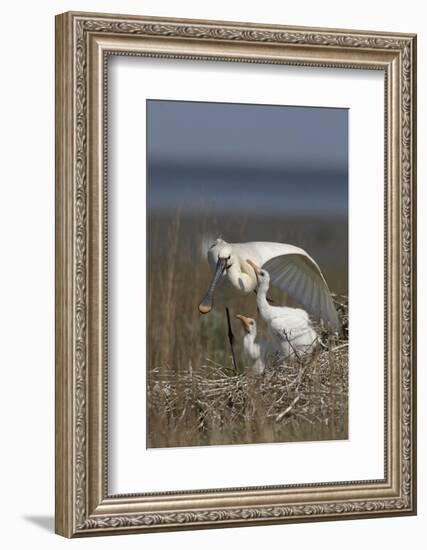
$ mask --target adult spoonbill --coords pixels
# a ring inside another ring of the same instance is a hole
[[[299,356],[313,351],[319,341],[319,337],[312,326],[307,312],[301,309],[296,308],[272,306],[267,302],[267,294],[270,283],[270,276],[267,270],[261,268],[251,260],[247,260],[248,264],[254,269],[258,281],[257,304],[260,314],[267,324],[270,332],[275,342],[279,346],[284,359],[294,354]]]
[[[257,289],[257,279],[256,274],[246,261],[247,257],[270,273],[271,284],[281,289],[298,302],[319,321],[321,321],[335,329],[339,328],[338,317],[327,284],[317,263],[306,251],[293,245],[271,242],[228,243],[218,237],[208,250],[208,260],[214,274],[206,294],[199,306],[199,311],[204,314],[209,313],[213,306],[213,298],[216,287],[220,287],[224,297],[227,301],[236,294],[247,295]]]
[[[245,364],[247,364],[251,373],[255,375],[262,375],[267,364],[273,360],[278,351],[273,345],[273,344],[264,340],[260,340],[256,341],[257,333],[257,326],[255,320],[238,313],[235,317],[240,320],[242,324],[244,332],[242,358]]]

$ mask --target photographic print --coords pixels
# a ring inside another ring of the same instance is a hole
[[[148,348],[147,389],[148,447],[155,448],[348,439],[348,109],[331,108],[147,100],[148,261]]]

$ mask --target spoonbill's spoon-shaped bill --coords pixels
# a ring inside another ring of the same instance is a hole
[[[226,268],[226,260],[218,257],[217,263],[213,277],[207,292],[205,296],[199,305],[199,309],[200,313],[205,314],[210,312],[213,306],[213,296],[215,289],[219,282]]]

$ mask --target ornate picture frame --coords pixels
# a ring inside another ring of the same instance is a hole
[[[56,533],[69,537],[298,522],[409,515],[416,514],[416,212],[416,36],[409,34],[262,25],[244,23],[186,20],[69,12],[56,17],[56,511]],[[384,113],[385,119],[384,159],[385,165],[385,229],[386,327],[384,479],[292,485],[142,494],[114,495],[108,494],[107,451],[106,293],[105,274],[107,260],[106,237],[106,106],[107,90],[106,61],[110,55],[189,59],[379,70],[385,73]]]

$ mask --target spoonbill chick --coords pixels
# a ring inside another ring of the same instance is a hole
[[[311,353],[319,342],[319,336],[313,328],[308,315],[305,310],[297,308],[273,306],[268,303],[267,298],[267,294],[270,283],[270,276],[267,270],[261,268],[251,260],[247,260],[248,264],[252,266],[256,274],[258,282],[257,300],[257,304],[260,314],[267,324],[274,341],[279,347],[284,358],[294,355],[300,357],[305,354]]]
[[[242,359],[243,359],[245,365],[248,365],[251,373],[255,375],[262,375],[266,366],[274,357],[277,353],[276,348],[269,342],[262,340],[256,341],[257,331],[256,321],[253,319],[237,313],[236,318],[240,320],[244,330]]]

